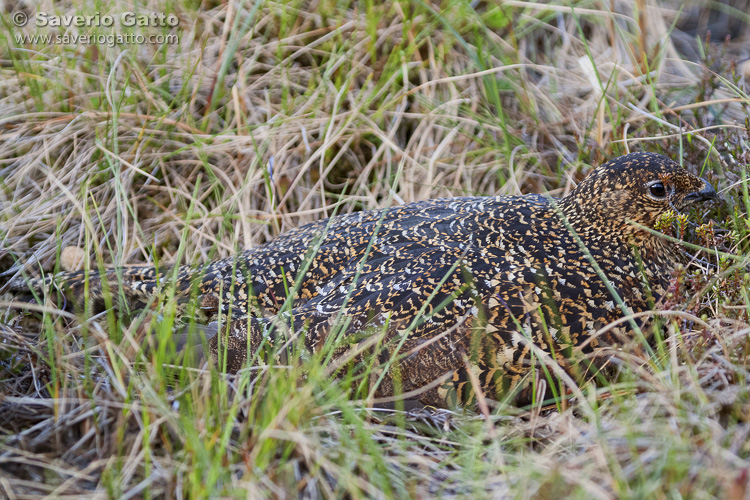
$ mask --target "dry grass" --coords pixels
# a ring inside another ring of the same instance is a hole
[[[16,34],[61,34],[63,29],[12,26],[9,14],[0,35],[0,254],[7,277],[74,266],[77,252],[87,267],[200,261],[228,255],[270,239],[288,229],[333,214],[443,196],[541,192],[563,196],[598,162],[627,151],[648,150],[671,155],[718,186],[728,203],[710,213],[714,226],[686,226],[684,237],[709,249],[677,281],[654,354],[621,353],[622,372],[610,386],[583,388],[584,396],[547,408],[496,408],[488,422],[475,412],[375,410],[349,398],[347,381],[330,381],[323,367],[307,366],[304,384],[298,368],[260,368],[263,376],[228,379],[217,372],[180,368],[169,351],[142,352],[147,318],[114,313],[79,320],[46,302],[31,316],[5,301],[0,335],[0,498],[392,497],[603,498],[750,498],[749,292],[747,264],[750,199],[746,182],[750,157],[748,79],[731,61],[748,56],[741,41],[707,46],[689,33],[716,20],[698,6],[644,1],[476,4],[449,1],[442,4],[326,1],[125,3],[103,0],[98,12],[172,12],[180,18],[177,29],[134,28],[134,33],[179,35],[176,44],[51,44],[16,41]],[[90,14],[92,9],[43,1],[33,4],[5,2],[7,12]],[[727,11],[748,42],[748,10],[739,2]],[[73,28],[68,33],[111,33],[108,28]],[[667,37],[675,21],[688,35]]]

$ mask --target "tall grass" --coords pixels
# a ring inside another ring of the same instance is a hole
[[[648,150],[671,155],[715,184],[727,200],[723,208],[666,222],[667,231],[704,248],[675,281],[656,348],[616,353],[619,374],[608,384],[590,384],[551,405],[455,410],[374,407],[356,377],[332,378],[325,352],[291,365],[258,364],[233,377],[185,363],[172,342],[175,305],[167,288],[152,312],[113,308],[100,315],[73,316],[44,296],[26,314],[6,295],[0,332],[0,495],[10,498],[431,497],[564,498],[748,498],[749,332],[747,166],[750,161],[747,82],[732,63],[737,45],[696,42],[704,57],[683,60],[667,35],[696,10],[646,2],[598,2],[528,3],[289,1],[126,3],[104,0],[93,6],[52,3],[12,4],[0,27],[0,256],[7,277],[76,268],[62,254],[82,255],[85,270],[147,263],[163,266],[220,258],[264,242],[289,229],[331,215],[442,196],[537,193],[563,196],[600,161],[627,151]],[[12,12],[68,14],[163,12],[178,16],[178,27],[88,28],[14,27]],[[177,35],[178,44],[71,44],[18,41],[17,35],[75,34]]]

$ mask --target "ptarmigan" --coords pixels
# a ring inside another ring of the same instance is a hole
[[[447,405],[469,401],[477,384],[488,398],[498,398],[520,388],[534,361],[532,342],[567,370],[582,372],[580,360],[597,358],[595,353],[631,340],[638,325],[627,321],[601,335],[596,332],[625,314],[649,310],[658,302],[680,260],[674,244],[643,229],[654,227],[661,214],[718,196],[710,185],[662,155],[636,152],[610,161],[593,170],[569,195],[557,200],[538,195],[434,199],[392,208],[341,215],[293,229],[270,242],[229,258],[198,266],[183,266],[177,270],[175,285],[182,302],[196,304],[217,333],[208,341],[210,356],[229,372],[240,370],[250,359],[287,362],[287,346],[298,340],[312,353],[329,344],[336,358],[350,357],[349,367],[365,360],[363,353],[375,351],[375,363],[388,369],[374,395],[384,397],[410,392],[423,403]],[[133,307],[144,307],[162,287],[169,286],[171,271],[158,275],[151,267],[120,270],[124,295]],[[88,300],[96,311],[105,305],[100,274],[89,272],[89,299],[84,298],[84,272],[60,274],[53,279],[79,309]],[[117,271],[107,271],[112,290],[117,290]],[[28,290],[29,282],[15,281],[12,288]],[[35,279],[30,286],[42,289],[46,282]]]

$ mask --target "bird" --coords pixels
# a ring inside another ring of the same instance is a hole
[[[200,312],[211,360],[226,372],[235,373],[250,363],[289,363],[295,346],[304,346],[303,356],[329,351],[340,372],[369,363],[377,374],[373,395],[384,400],[407,395],[426,405],[448,407],[476,402],[477,393],[494,402],[512,395],[518,405],[531,400],[530,377],[543,354],[573,375],[590,374],[606,364],[608,350],[632,342],[647,324],[624,319],[613,328],[603,328],[629,314],[652,310],[666,293],[671,278],[683,261],[678,245],[652,231],[662,216],[671,210],[681,212],[698,203],[719,199],[712,185],[661,154],[645,153],[624,154],[596,167],[562,199],[538,194],[507,196],[441,198],[330,217],[291,230],[266,243],[227,258],[195,266],[185,265],[167,270],[147,266],[61,274],[46,278],[10,282],[13,290],[43,289],[54,284],[64,293],[69,309],[96,311],[108,307],[107,290],[117,290],[131,308],[153,307],[160,290],[173,285],[177,301]]]

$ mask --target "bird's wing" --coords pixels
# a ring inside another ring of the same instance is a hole
[[[236,257],[216,262],[205,267],[203,293],[216,293],[219,284],[226,294],[233,285],[239,294],[255,298],[263,314],[275,314],[285,301],[287,290],[297,289],[292,304],[297,307],[330,289],[332,284],[339,284],[342,275],[348,276],[354,266],[366,261],[371,269],[375,260],[387,260],[393,255],[396,270],[408,267],[408,262],[417,261],[420,253],[434,249],[456,248],[463,249],[472,244],[486,245],[498,238],[503,225],[524,225],[537,213],[546,209],[548,203],[541,197],[470,198],[453,198],[433,200],[388,209],[356,213],[317,222],[288,232],[268,243],[249,250]],[[388,266],[381,266],[381,274]]]

